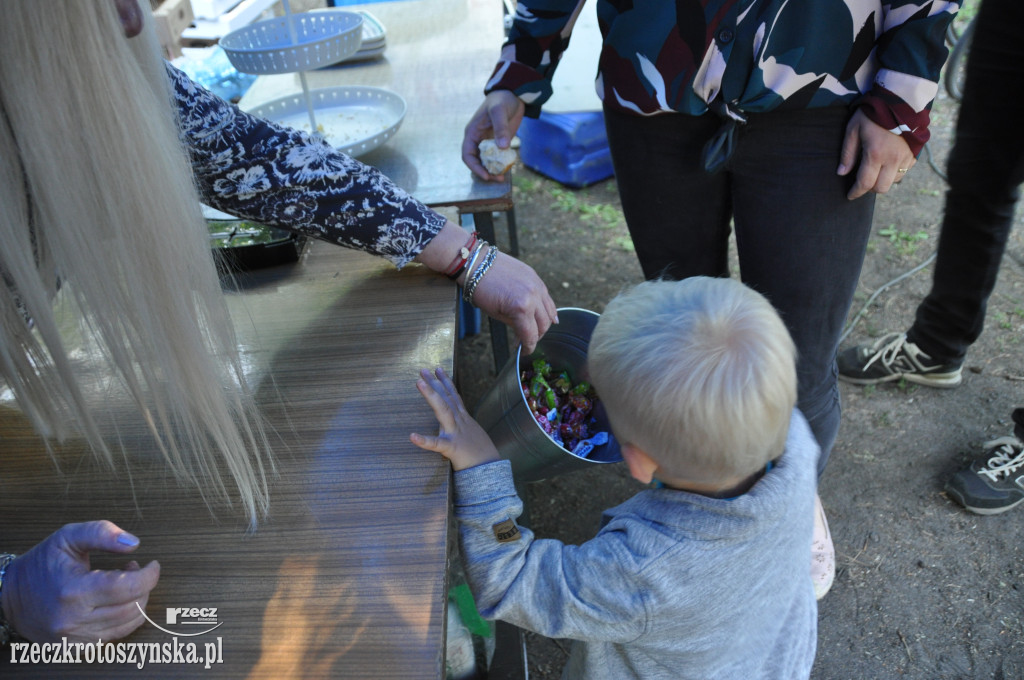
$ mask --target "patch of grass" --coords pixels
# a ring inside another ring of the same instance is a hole
[[[1018,348],[1021,343],[1021,337],[1016,333],[1011,333],[1009,334],[1002,334],[995,338],[995,343],[998,347],[1000,351],[1017,352]]]
[[[1011,333],[1009,334],[1000,334],[995,337],[995,342],[999,352],[1017,352],[1021,341],[1020,335],[1015,333]]]
[[[892,223],[887,227],[879,230],[879,235],[886,238],[895,248],[900,255],[907,256],[912,255],[915,253],[920,242],[929,238],[928,232],[922,230],[913,233],[896,228]]]
[[[630,237],[627,235],[614,238],[608,243],[611,245],[619,248],[627,252],[635,252],[635,247]]]
[[[590,192],[584,191],[575,191],[557,187],[553,187],[548,191],[553,200],[551,207],[562,212],[578,214],[582,221],[592,222],[595,228],[602,229],[607,229],[624,226],[624,218],[620,208],[610,203],[592,202],[588,200]]]
[[[565,212],[573,212],[577,211],[580,204],[580,200],[576,193],[562,188],[554,187],[549,192],[553,199],[552,208]]]
[[[864,385],[862,391],[862,395],[866,398],[871,398],[875,394],[877,386],[875,385]]]
[[[542,181],[539,178],[527,176],[522,174],[513,174],[513,189],[527,193],[534,193],[540,190]]]
[[[580,207],[581,219],[586,221],[593,220],[597,222],[597,228],[606,229],[612,228],[625,223],[621,210],[615,206],[610,204],[597,204],[595,205],[585,204]]]
[[[919,385],[912,383],[908,382],[905,378],[900,378],[896,384],[898,389],[906,395],[910,395],[916,393],[919,389]]]
[[[1013,297],[1004,296],[1000,296],[1007,307],[1012,305],[1012,309],[991,309],[994,305],[990,306],[991,314],[998,327],[1004,330],[1013,330],[1017,320],[1024,320],[1024,307],[1019,300]]]

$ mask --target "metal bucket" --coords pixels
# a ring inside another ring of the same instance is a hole
[[[598,313],[578,308],[559,308],[559,323],[552,326],[540,340],[534,353],[523,356],[521,346],[500,372],[495,383],[478,405],[474,417],[488,433],[502,457],[510,460],[516,482],[532,482],[590,466],[622,461],[619,445],[612,436],[606,444],[598,446],[585,458],[574,455],[551,439],[535,420],[522,392],[520,378],[523,367],[530,367],[534,359],[544,357],[556,372],[566,370],[575,383],[586,379],[585,368],[588,343],[599,318]],[[612,433],[600,397],[592,414],[597,421],[595,431]]]

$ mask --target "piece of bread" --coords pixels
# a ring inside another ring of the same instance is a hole
[[[503,149],[498,147],[494,139],[485,139],[479,143],[480,156],[482,163],[489,174],[494,175],[502,175],[510,169],[517,159],[517,153],[513,148]]]

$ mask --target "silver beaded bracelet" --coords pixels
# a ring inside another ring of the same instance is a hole
[[[494,262],[499,250],[496,246],[491,246],[487,254],[479,267],[469,275],[467,275],[467,280],[463,290],[463,300],[472,305],[473,305],[473,298],[477,287],[480,281]]]

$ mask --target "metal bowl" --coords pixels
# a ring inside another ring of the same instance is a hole
[[[585,379],[586,359],[589,341],[599,318],[598,313],[578,308],[558,308],[559,323],[551,327],[540,340],[534,353],[525,355],[521,346],[498,375],[496,382],[477,407],[474,417],[488,433],[502,457],[510,460],[516,482],[536,481],[598,464],[622,462],[621,451],[613,436],[608,442],[597,447],[585,458],[574,455],[549,437],[535,420],[521,388],[520,376],[523,369],[532,365],[534,359],[544,357],[557,372],[567,370],[574,381]],[[593,414],[598,423],[597,429],[611,434],[611,428],[599,398]]]
[[[207,218],[212,248],[219,268],[223,271],[242,271],[268,267],[298,261],[306,243],[306,238],[290,231],[243,220]]]

